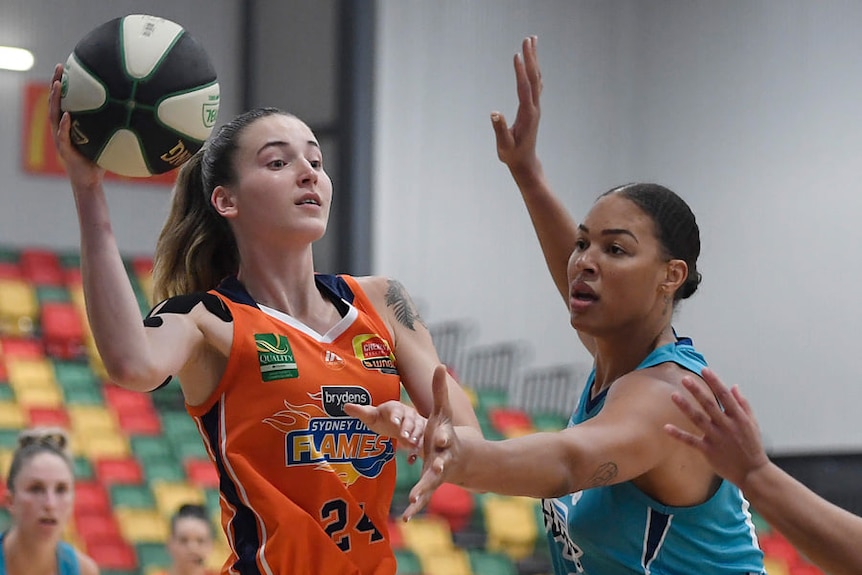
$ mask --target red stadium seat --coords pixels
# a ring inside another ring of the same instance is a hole
[[[148,394],[123,388],[113,383],[109,382],[103,388],[106,403],[112,407],[117,413],[121,413],[125,411],[138,411],[143,410],[154,411],[152,400]]]
[[[0,279],[21,279],[22,276],[20,268],[18,264],[12,262],[0,261]]]
[[[49,250],[34,248],[21,250],[19,261],[19,265],[23,277],[35,285],[45,285],[60,286],[64,284],[64,274],[58,257],[56,253]]]
[[[85,332],[84,325],[80,314],[76,306],[69,302],[46,302],[42,304],[41,315],[41,322],[42,336],[46,353],[50,356],[62,359],[74,359],[82,356],[85,352],[85,346],[84,342]]]
[[[95,541],[120,538],[121,536],[120,530],[115,518],[112,514],[94,513],[82,513],[74,517],[75,531],[86,546]]]
[[[488,417],[493,427],[500,433],[504,435],[508,435],[514,430],[527,430],[532,428],[532,422],[530,417],[527,413],[520,409],[512,407],[499,407],[488,408]]]
[[[132,435],[141,436],[141,435],[152,436],[160,435],[162,432],[161,422],[156,412],[152,409],[137,411],[125,410],[117,412],[117,417],[120,428],[128,435]]]
[[[106,514],[110,514],[110,499],[108,494],[102,485],[96,481],[78,481],[75,485],[75,504],[76,515],[79,511],[90,513],[101,512]]]
[[[96,562],[103,571],[113,570],[116,571],[132,571],[137,569],[137,558],[133,547],[132,547],[120,537],[107,539],[90,542],[86,547],[86,551]]]
[[[194,459],[189,458],[184,463],[187,477],[191,483],[197,486],[205,488],[219,488],[219,480],[217,472],[213,463],[208,460]]]
[[[99,458],[93,461],[94,472],[99,481],[106,486],[117,484],[132,484],[136,485],[141,484],[144,480],[143,470],[135,457],[128,457],[126,458]]]
[[[459,532],[469,525],[475,507],[475,501],[472,493],[461,487],[450,483],[444,483],[434,491],[428,504],[428,512],[443,518],[449,523],[452,532]]]
[[[5,337],[0,340],[0,351],[8,358],[12,357],[26,359],[40,359],[44,357],[44,349],[41,340],[33,338]]]
[[[776,531],[761,535],[759,539],[760,546],[765,556],[778,559],[784,561],[789,567],[793,567],[803,562],[803,561],[797,550],[787,541],[785,537]]]
[[[29,423],[31,426],[50,427],[60,427],[68,430],[70,426],[70,421],[68,413],[64,408],[38,407],[31,407],[29,410]]]

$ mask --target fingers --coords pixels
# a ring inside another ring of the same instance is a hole
[[[709,388],[723,407],[726,414],[731,417],[736,417],[739,413],[740,407],[737,401],[727,388],[721,381],[715,372],[708,368],[704,368],[701,375]]]
[[[514,140],[513,135],[508,128],[505,118],[500,112],[493,112],[491,115],[492,126],[495,133],[497,148],[500,149],[511,149],[514,145]]]
[[[707,393],[699,383],[692,376],[685,376],[682,380],[683,385],[694,397],[712,421],[719,421],[724,415],[714,396]]]
[[[671,396],[672,400],[683,413],[698,427],[705,431],[710,421],[704,411],[698,409],[681,394],[675,391]]]
[[[541,73],[537,56],[537,36],[530,36],[523,41],[522,48],[526,73],[531,89],[531,98],[533,105],[538,107],[540,96],[542,89]]]
[[[434,404],[432,415],[447,420],[451,420],[451,406],[449,402],[448,391],[448,374],[446,366],[442,364],[438,364],[435,368],[432,379],[432,389]]]
[[[703,440],[690,433],[685,431],[678,427],[672,424],[666,424],[664,427],[665,431],[671,436],[690,446],[698,449],[702,447]]]
[[[443,483],[443,472],[444,466],[441,458],[437,458],[430,464],[426,463],[425,469],[420,479],[410,491],[409,499],[410,503],[403,513],[401,518],[405,521],[408,521],[425,507],[435,489]]]
[[[378,417],[378,412],[376,407],[371,405],[361,405],[353,403],[346,403],[343,407],[343,411],[350,416],[358,419],[369,428],[372,428]]]

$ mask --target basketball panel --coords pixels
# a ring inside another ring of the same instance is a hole
[[[216,122],[219,109],[219,85],[217,83],[189,92],[170,96],[157,105],[156,113],[158,120],[165,125],[188,137],[202,142],[209,136]]]
[[[61,107],[63,111],[76,112],[97,110],[107,103],[107,90],[104,84],[81,65],[73,52],[68,58],[65,64],[61,84]]]
[[[129,77],[138,80],[146,78],[154,72],[184,32],[181,26],[169,20],[149,15],[131,15],[123,18],[120,31],[122,40],[121,44],[124,68]]]
[[[119,129],[112,135],[96,160],[99,165],[112,172],[129,177],[150,177],[151,172],[141,151],[141,143],[139,139],[132,131],[125,129]]]

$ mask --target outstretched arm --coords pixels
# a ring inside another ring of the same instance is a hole
[[[514,123],[510,128],[501,112],[491,113],[492,125],[495,133],[498,157],[509,169],[521,193],[537,235],[553,280],[564,300],[568,303],[568,286],[566,271],[568,259],[574,247],[577,232],[576,223],[563,204],[550,188],[536,152],[537,137],[540,117],[540,98],[542,90],[542,81],[537,52],[537,37],[531,36],[522,41],[522,54],[514,55],[514,67],[519,105]]]
[[[60,100],[63,66],[59,64],[54,69],[49,99],[49,117],[58,153],[62,159],[71,184],[79,221],[82,277],[88,319],[99,353],[112,380],[120,386],[143,391],[155,388],[169,375],[178,372],[191,355],[194,347],[203,337],[188,316],[172,319],[156,338],[150,338],[143,324],[141,312],[118,248],[113,231],[103,184],[104,170],[78,152],[72,144],[70,134],[72,122],[70,114],[61,111]]]
[[[508,168],[520,191],[529,214],[552,279],[568,309],[569,291],[567,275],[568,260],[574,248],[577,235],[577,223],[560,199],[553,192],[547,180],[536,151],[536,147],[540,115],[540,98],[543,86],[537,53],[537,38],[533,36],[524,39],[522,45],[523,55],[515,54],[514,66],[519,104],[514,124],[509,127],[503,114],[495,111],[491,115],[492,125],[495,133],[498,157]],[[581,340],[590,352],[594,353],[594,344],[591,337],[579,333]]]
[[[862,540],[862,519],[820,497],[769,460],[762,445],[759,429],[750,406],[737,387],[728,390],[713,371],[705,368],[701,375],[724,409],[719,408],[713,399],[689,377],[683,379],[683,384],[693,395],[699,407],[677,392],[671,398],[704,435],[698,437],[669,423],[665,429],[670,435],[702,452],[719,475],[739,486],[754,508],[776,529],[813,562],[826,571],[835,575],[848,575],[862,573],[862,550],[857,543]]]

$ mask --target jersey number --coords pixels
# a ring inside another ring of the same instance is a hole
[[[347,502],[341,499],[334,499],[325,503],[321,509],[321,520],[325,525],[324,530],[342,551],[348,552],[351,548],[350,537],[346,532],[349,523]],[[383,536],[363,510],[362,514],[355,526],[355,531],[370,533],[370,543],[382,540]]]

